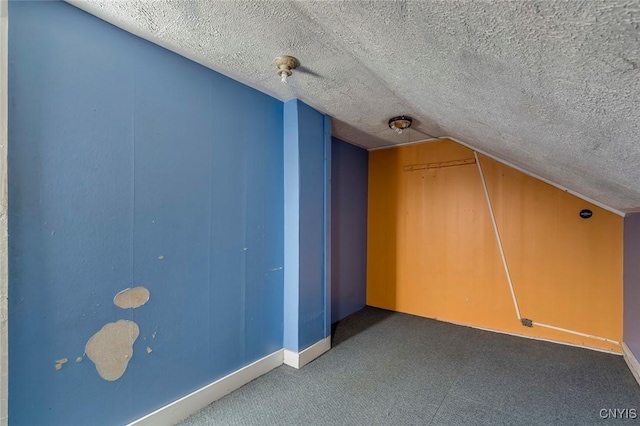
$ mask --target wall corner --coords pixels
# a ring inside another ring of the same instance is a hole
[[[8,1],[2,0],[0,4],[0,426],[8,425],[8,185],[7,155],[8,137]]]

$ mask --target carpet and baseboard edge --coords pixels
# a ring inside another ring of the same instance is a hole
[[[309,363],[330,349],[331,345],[331,336],[317,342],[299,353],[283,349],[278,350],[195,391],[148,414],[128,424],[127,426],[156,426],[161,425],[172,426],[207,406],[255,379],[278,367],[284,363],[298,369]]]

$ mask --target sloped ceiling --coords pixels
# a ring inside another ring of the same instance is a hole
[[[71,3],[103,19],[282,100],[298,98],[334,118],[334,135],[366,149],[448,135],[618,210],[640,208],[640,0],[536,1],[338,1],[214,1],[206,0],[152,1],[76,0]],[[284,53],[299,57],[303,66],[286,86],[280,82],[272,59]],[[387,127],[387,119],[403,113],[415,117],[413,130],[398,136]]]

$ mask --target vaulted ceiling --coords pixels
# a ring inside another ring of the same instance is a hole
[[[107,21],[282,100],[298,98],[334,118],[333,134],[366,149],[448,135],[618,210],[640,208],[640,0],[534,1],[340,1],[269,1],[153,0],[74,0],[69,2]],[[273,59],[282,53],[298,57],[303,65],[286,86],[279,81]],[[388,129],[387,119],[404,113],[415,117],[412,130],[399,135]]]

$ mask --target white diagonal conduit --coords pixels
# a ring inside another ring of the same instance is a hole
[[[593,339],[602,341],[614,344],[619,346],[620,344],[619,342],[605,338],[597,336],[587,334],[575,331],[562,328],[535,322],[532,323],[537,326],[555,330],[572,334]]]
[[[474,155],[480,176],[487,202],[493,226],[506,275],[518,320],[521,320],[521,316],[519,308],[513,286],[508,266],[501,241],[501,240],[490,198],[487,188],[483,172],[477,153],[474,150]]]
[[[506,274],[512,297],[517,316],[520,321],[522,319],[516,297],[513,285],[508,267],[495,217],[482,168],[477,152],[474,151],[474,155],[479,172],[486,198],[492,222]],[[606,342],[620,346],[619,342],[605,338],[571,330],[532,321],[532,325],[580,336]]]

